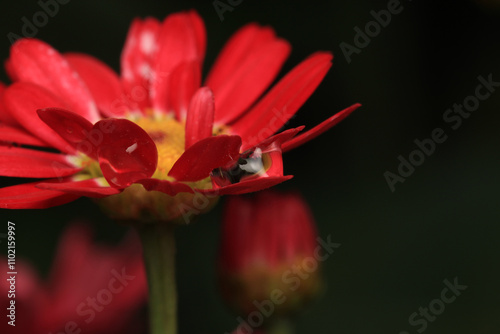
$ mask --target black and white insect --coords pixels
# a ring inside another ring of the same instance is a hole
[[[216,168],[211,172],[211,176],[219,186],[223,186],[240,182],[243,178],[254,175],[265,173],[265,169],[262,152],[262,151],[259,147],[253,151],[244,152],[235,163],[227,167]]]

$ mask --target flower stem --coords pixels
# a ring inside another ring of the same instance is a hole
[[[175,246],[174,225],[167,223],[155,223],[151,224],[143,224],[137,228],[141,237],[143,248],[143,253],[149,289],[149,302],[150,332],[153,334],[173,334],[177,333],[177,298],[175,272]]]

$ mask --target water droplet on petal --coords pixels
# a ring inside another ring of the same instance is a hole
[[[134,152],[137,148],[138,144],[136,143],[134,143],[134,144],[127,148],[126,151],[126,152],[130,154],[130,153]]]

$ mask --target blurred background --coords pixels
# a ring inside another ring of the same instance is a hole
[[[319,88],[288,125],[312,127],[333,114],[358,101],[364,105],[330,132],[285,155],[285,172],[296,176],[278,189],[301,191],[313,210],[321,238],[329,236],[342,246],[322,265],[329,286],[324,294],[297,318],[298,333],[416,333],[420,326],[409,325],[408,317],[441,296],[445,278],[452,282],[455,277],[468,288],[426,327],[425,333],[498,333],[500,329],[499,283],[500,245],[499,178],[500,157],[498,153],[500,114],[500,86],[454,130],[443,118],[446,110],[474,95],[481,76],[500,83],[500,4],[496,0],[400,1],[400,13],[392,15],[390,23],[371,37],[369,43],[347,57],[340,45],[355,47],[356,26],[364,32],[367,23],[374,20],[372,12],[387,9],[389,1],[327,1],[323,2],[285,1],[233,1],[232,11],[224,12],[222,22],[212,1],[119,1],[73,0],[60,6],[58,11],[35,35],[62,52],[77,51],[91,54],[119,70],[119,57],[130,22],[135,17],[153,16],[161,19],[173,12],[193,8],[204,18],[208,36],[207,56],[204,67],[206,73],[224,43],[236,29],[251,21],[274,27],[278,35],[290,41],[293,49],[280,77],[315,50],[331,50],[335,53],[334,65]],[[216,288],[214,262],[216,257],[223,198],[216,209],[192,224],[178,229],[178,274],[180,305],[180,333],[225,333],[237,326],[236,316],[228,311],[220,299]],[[7,220],[15,221],[17,230],[17,257],[29,259],[44,276],[48,273],[58,237],[70,221],[77,219],[89,221],[96,230],[97,240],[116,243],[128,229],[108,220],[89,199],[81,199],[68,205],[46,210],[0,211],[0,233],[6,233]],[[414,141],[428,139],[435,128],[442,128],[447,137],[403,183],[397,182],[392,192],[383,173],[388,171],[397,175],[400,155],[407,159],[417,147]],[[12,2],[4,2],[0,23],[0,59],[8,58],[9,32],[21,35],[24,16],[31,21],[34,14],[42,9],[36,1]],[[2,186],[13,182],[3,177]],[[0,79],[8,81],[3,71]]]

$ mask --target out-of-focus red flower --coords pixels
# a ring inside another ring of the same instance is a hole
[[[92,243],[90,231],[82,225],[72,225],[64,234],[58,246],[48,280],[42,281],[29,264],[17,258],[15,268],[15,298],[9,298],[10,283],[4,269],[2,273],[0,303],[5,313],[10,314],[9,308],[11,299],[15,301],[15,328],[7,323],[12,319],[4,316],[0,325],[0,333],[28,333],[32,334],[65,333],[74,333],[78,332],[96,334],[123,333],[141,333],[146,331],[145,321],[138,312],[145,306],[147,295],[147,287],[139,241],[131,236],[116,247],[96,245]],[[1,257],[0,262],[2,268],[7,269],[7,258]]]
[[[204,81],[201,76],[206,44],[205,27],[197,13],[190,11],[170,15],[162,23],[155,18],[136,19],[130,28],[121,58],[121,76],[92,56],[76,53],[61,54],[44,42],[34,39],[21,39],[12,46],[6,69],[14,83],[4,90],[0,119],[4,120],[0,134],[0,141],[26,145],[31,148],[0,146],[0,175],[12,177],[31,177],[45,180],[0,189],[0,208],[44,208],[62,204],[83,196],[100,198],[110,196],[107,207],[120,207],[119,218],[133,218],[145,211],[153,211],[156,219],[170,220],[180,215],[179,204],[192,203],[195,192],[208,196],[245,193],[263,189],[292,178],[283,174],[282,152],[289,150],[319,135],[339,122],[360,105],[356,104],[338,113],[307,132],[298,135],[303,126],[277,133],[298,110],[320,83],[330,67],[333,56],[328,52],[316,52],[295,67],[266,93],[290,53],[290,44],[275,35],[273,29],[252,23],[241,28],[226,44]],[[31,146],[56,148],[58,153],[36,151]],[[157,213],[159,204],[167,213]],[[157,191],[168,195],[159,198]]]
[[[289,315],[301,309],[305,303],[317,294],[321,287],[321,276],[319,270],[317,234],[312,215],[307,205],[297,193],[282,194],[267,191],[262,192],[251,198],[237,196],[227,199],[222,229],[222,235],[218,267],[219,284],[222,295],[226,302],[241,315],[248,316],[247,322],[242,322],[242,326],[257,328],[258,319],[265,321],[277,315]]]

